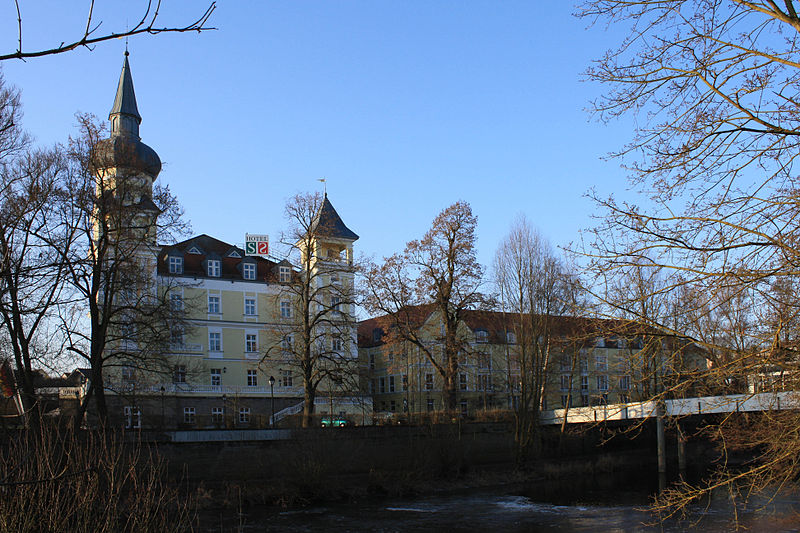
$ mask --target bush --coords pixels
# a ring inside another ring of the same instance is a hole
[[[139,443],[125,443],[121,433],[75,432],[69,429],[47,427],[36,430],[22,430],[11,433],[0,446],[0,531],[29,532],[120,532],[191,531],[195,516],[195,505],[191,497],[179,495],[179,489],[166,483],[164,462],[147,447]]]

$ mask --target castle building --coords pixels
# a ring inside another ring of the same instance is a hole
[[[120,191],[133,216],[125,220],[132,226],[116,235],[138,245],[139,269],[155,282],[156,297],[167,302],[170,313],[160,326],[168,331],[158,350],[145,358],[136,353],[142,342],[127,346],[106,370],[105,384],[111,421],[132,428],[265,428],[301,412],[311,401],[315,415],[340,416],[357,423],[371,418],[371,399],[359,394],[356,380],[347,377],[357,369],[356,327],[353,302],[353,244],[359,237],[346,226],[327,196],[308,197],[319,202],[294,247],[300,265],[261,255],[248,255],[243,248],[203,234],[171,245],[156,244],[156,224],[160,211],[152,199],[153,185],[162,165],[156,152],[141,142],[139,135],[140,116],[136,102],[127,51],[110,117],[111,137],[98,144],[93,157],[94,169],[103,185],[98,196]],[[309,329],[303,327],[309,314],[316,317]],[[122,339],[108,349],[117,350],[126,341]],[[306,383],[313,387],[310,401]],[[302,302],[302,294],[314,295]],[[302,290],[306,282],[311,290]]]
[[[549,317],[548,338],[535,340],[548,345],[540,347],[544,369],[541,400],[541,410],[632,402],[650,398],[656,385],[663,390],[667,381],[678,391],[674,384],[682,380],[682,373],[700,370],[705,362],[693,345],[672,343],[654,331],[621,321],[565,316]],[[523,339],[519,338],[518,315],[489,311],[467,310],[456,334],[462,346],[459,357],[457,399],[461,416],[474,416],[486,411],[514,409],[520,404],[523,380],[531,383],[534,378],[525,375],[520,359]],[[359,341],[362,363],[368,370],[366,376],[375,411],[386,416],[412,417],[416,414],[440,411],[445,409],[442,378],[426,355],[413,345],[392,335],[393,322],[384,316],[359,322]],[[434,307],[422,305],[408,312],[421,340],[431,346],[442,344],[443,322]],[[656,373],[664,383],[654,383]],[[532,350],[529,338],[527,350]]]

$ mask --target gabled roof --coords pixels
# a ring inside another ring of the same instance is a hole
[[[163,246],[158,257],[158,274],[169,275],[168,257],[178,255],[183,257],[183,273],[178,275],[208,278],[205,261],[209,258],[219,260],[221,265],[221,270],[219,278],[215,277],[210,279],[243,280],[240,263],[245,262],[254,262],[256,266],[256,279],[247,281],[277,282],[279,278],[277,270],[279,265],[290,264],[283,262],[279,263],[257,256],[246,256],[244,250],[240,248],[205,234],[197,236],[173,245]],[[231,251],[235,251],[242,257],[230,257]],[[194,248],[203,253],[200,254],[189,253]]]
[[[359,239],[359,236],[352,231],[346,226],[337,212],[328,199],[327,194],[325,194],[322,205],[313,222],[309,231],[319,236],[337,238],[354,241]]]

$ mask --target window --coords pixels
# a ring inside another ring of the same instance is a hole
[[[256,298],[245,297],[244,302],[244,314],[247,316],[256,316]]]
[[[221,273],[221,261],[217,259],[208,259],[207,262],[207,272],[208,276],[213,277],[220,277]]]
[[[173,375],[173,383],[186,383],[186,365],[175,365]]]
[[[572,399],[570,395],[561,395],[561,403],[562,407],[566,408],[567,407],[572,407]]]
[[[170,309],[173,311],[183,311],[183,298],[181,294],[172,293],[170,296]]]
[[[281,370],[281,383],[283,387],[293,387],[293,378],[291,370]]]
[[[284,283],[286,283],[290,281],[290,268],[285,266],[281,266],[280,268],[279,266],[279,282]]]
[[[624,375],[626,376],[621,376],[620,379],[619,385],[620,389],[625,391],[630,390],[631,378],[629,375]]]
[[[606,355],[595,355],[595,363],[596,371],[607,371],[608,367],[608,359]]]
[[[580,372],[583,373],[587,373],[588,371],[588,360],[585,358],[581,358],[579,361],[580,368]]]
[[[250,420],[250,408],[248,407],[241,407],[239,410],[239,415],[238,420],[240,424],[248,424]]]
[[[208,295],[208,314],[220,314],[220,296],[216,295]]]
[[[373,341],[374,342],[379,342],[382,340],[383,334],[383,330],[380,328],[375,328],[372,333]]]
[[[210,371],[210,383],[212,387],[217,387],[221,386],[221,370],[218,368],[211,368]]]
[[[125,420],[125,428],[130,429],[137,429],[141,428],[141,412],[139,407],[133,406],[126,406],[123,408],[123,412]]]
[[[242,271],[243,279],[248,280],[256,280],[256,263],[242,263]]]
[[[187,424],[194,424],[196,419],[196,412],[195,407],[183,407],[183,422]]]
[[[341,351],[342,349],[342,345],[341,338],[337,337],[333,337],[332,340],[332,350],[335,351]]]
[[[257,382],[257,370],[255,369],[250,369],[248,370],[247,371],[247,386],[250,387],[256,387],[258,383]]]
[[[428,398],[426,403],[426,407],[428,412],[432,412],[434,409],[434,401],[432,398]]]
[[[491,360],[489,354],[485,353],[478,353],[478,365],[480,369],[487,370],[491,369]]]
[[[283,350],[287,351],[291,351],[293,348],[293,335],[291,334],[286,334],[288,335],[284,336],[281,342],[281,346]]]
[[[376,379],[371,379],[369,383],[369,390],[370,394],[375,394],[375,393],[377,389],[376,384]]]
[[[606,348],[618,348],[620,343],[617,337],[611,337],[604,340],[604,344]]]
[[[123,382],[130,382],[134,380],[134,367],[128,364],[122,366],[121,373],[121,377]]]
[[[510,378],[512,386],[512,390],[516,391],[520,391],[521,389],[521,375],[519,374],[512,374]]]
[[[407,374],[403,374],[402,377],[402,390],[404,391],[408,391],[409,383]]]
[[[245,334],[245,348],[246,352],[251,353],[258,351],[257,344],[257,334]]]
[[[481,343],[488,343],[488,332],[484,330],[477,330],[476,333],[476,342]]]
[[[459,389],[462,391],[467,391],[468,389],[468,385],[467,374],[463,373],[462,372],[459,376]]]
[[[379,393],[384,394],[386,391],[386,382],[385,377],[380,377],[379,380]]]
[[[589,401],[589,396],[587,392],[582,392],[581,395],[581,406],[584,407],[588,407],[590,402]]]
[[[341,282],[338,273],[335,273],[335,272],[330,274],[330,283],[334,285],[339,285]]]
[[[433,390],[433,374],[428,372],[425,376],[425,390]]]
[[[589,387],[589,380],[588,376],[581,376],[581,390],[584,391],[588,391]]]
[[[395,410],[396,412],[396,402],[395,400],[391,400],[390,403],[390,411],[394,412]]]
[[[291,302],[285,300],[280,302],[280,314],[281,318],[292,318],[291,306]]]
[[[567,356],[562,356],[560,359],[560,370],[563,372],[567,372],[571,370],[571,366],[572,362],[571,359]]]
[[[183,258],[178,256],[169,256],[169,273],[174,274],[179,274],[183,273]]]
[[[341,310],[341,298],[338,296],[331,296],[331,309],[336,312],[340,312]]]
[[[516,344],[517,340],[516,336],[514,332],[509,331],[506,335],[506,340],[508,344]]]
[[[460,407],[461,415],[463,416],[467,416],[468,414],[468,405],[467,400],[463,399],[460,402]]]
[[[560,380],[560,386],[561,390],[569,390],[571,385],[571,376],[569,375],[561,375]]]
[[[597,389],[601,391],[607,391],[608,389],[608,376],[606,375],[598,375],[596,378],[597,385]]]
[[[490,392],[493,390],[492,383],[491,375],[487,374],[482,374],[478,376],[478,391],[485,391]]]
[[[375,368],[375,353],[370,353],[369,356],[369,368],[370,370],[374,370]]]
[[[223,414],[224,412],[222,407],[212,407],[211,410],[212,419],[212,423],[217,424],[221,424],[223,420]]]
[[[221,348],[221,332],[209,332],[209,352],[218,352],[222,351]]]
[[[389,392],[394,393],[395,391],[395,376],[389,376]]]
[[[178,326],[172,326],[170,330],[170,341],[172,345],[178,347],[182,347],[184,343],[183,340],[183,334],[184,332],[182,328]]]

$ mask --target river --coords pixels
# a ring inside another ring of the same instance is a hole
[[[645,510],[654,484],[651,476],[640,476],[636,479],[606,476],[602,479],[589,479],[465,490],[409,499],[388,499],[358,503],[321,505],[286,511],[264,508],[252,508],[235,518],[229,515],[214,525],[210,516],[206,516],[207,533],[236,531],[249,532],[271,531],[290,532],[446,532],[501,531],[505,533],[540,532],[666,532],[697,531],[726,533],[736,529],[738,516],[738,526],[749,533],[800,532],[800,497],[784,494],[768,501],[757,498],[755,504],[747,507],[737,506],[736,513],[730,499],[723,493],[715,495],[706,503],[692,508],[692,521],[667,520],[662,523]]]

